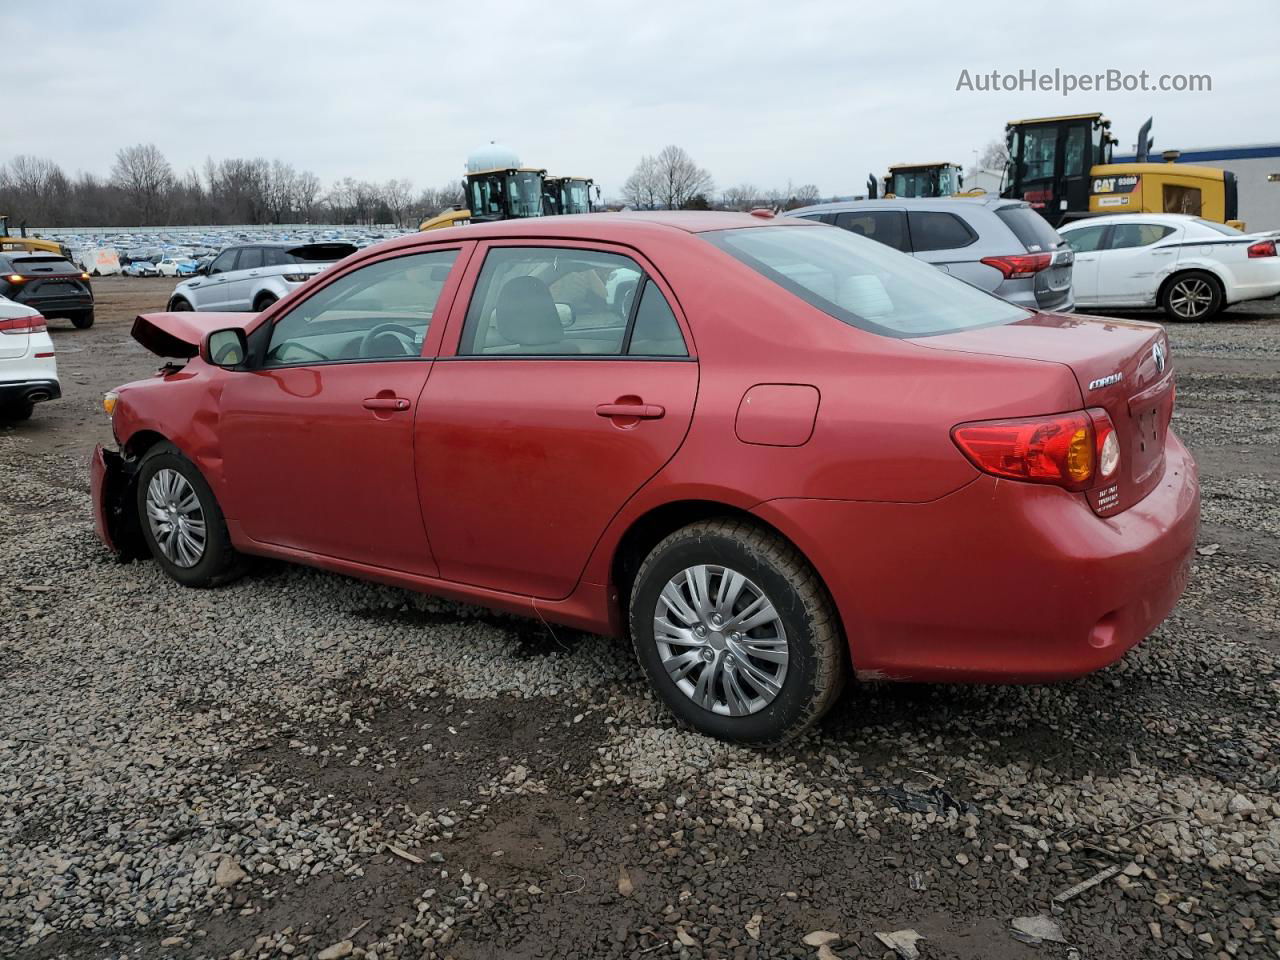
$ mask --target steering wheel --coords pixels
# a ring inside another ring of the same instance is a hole
[[[326,363],[330,358],[316,350],[304,344],[294,341],[287,341],[277,348],[271,351],[271,355],[279,362],[296,362],[294,361],[285,361],[281,360],[280,353],[283,348],[304,351],[310,354],[318,360]]]
[[[405,335],[411,344],[416,342],[416,332],[403,324],[392,322],[385,322],[377,325],[369,330],[361,340],[359,348],[359,356],[363,358],[368,357],[371,346],[375,339],[384,333],[396,333]]]

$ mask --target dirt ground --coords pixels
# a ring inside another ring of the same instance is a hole
[[[92,538],[85,463],[94,443],[111,441],[101,393],[154,371],[159,362],[128,337],[134,314],[163,308],[174,280],[111,278],[95,281],[97,324],[85,332],[52,322],[64,395],[21,424],[0,424],[0,955],[18,957],[456,957],[897,957],[875,934],[914,928],[922,959],[1280,957],[1280,303],[1235,307],[1213,322],[1169,328],[1179,379],[1175,423],[1201,467],[1205,511],[1192,583],[1173,617],[1121,663],[1083,680],[1043,687],[856,685],[814,734],[776,751],[742,751],[679,731],[646,691],[630,650],[614,642],[272,562],[224,591],[181,591],[149,565],[112,563]],[[1062,937],[1030,944],[1010,931],[1015,917],[1049,917]],[[1103,881],[1054,905],[1053,896],[1114,866]]]

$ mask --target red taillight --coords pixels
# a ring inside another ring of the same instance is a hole
[[[1273,257],[1277,256],[1277,248],[1274,240],[1263,240],[1250,245],[1247,249],[1247,254],[1248,258],[1258,258]]]
[[[1094,478],[1101,451],[1093,417],[1088,412],[1080,411],[1053,416],[979,422],[957,425],[952,431],[953,440],[970,461],[982,471],[995,476],[1031,482],[1053,484],[1072,490],[1084,490]]]
[[[1028,254],[986,257],[981,259],[980,263],[999,269],[1005,279],[1012,279],[1029,277],[1049,267],[1053,258],[1053,253],[1044,252]]]
[[[37,314],[35,315],[0,319],[0,334],[26,334],[43,332],[47,331],[47,324],[44,316]]]
[[[12,284],[19,284],[25,282],[28,278],[22,275],[16,274],[10,274],[5,279]]]

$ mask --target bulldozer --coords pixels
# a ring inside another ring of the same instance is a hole
[[[1001,196],[1030,202],[1053,226],[1092,215],[1124,213],[1184,213],[1242,228],[1238,215],[1237,184],[1233,173],[1215,168],[1173,163],[1178,157],[1176,150],[1163,153],[1163,162],[1150,162],[1152,119],[1148,119],[1139,130],[1134,162],[1112,163],[1113,148],[1117,141],[1111,134],[1111,122],[1099,113],[1014,120],[1005,126],[1009,158]]]
[[[584,177],[576,177],[561,176],[544,178],[544,194],[549,208],[548,212],[554,215],[590,213],[594,211],[599,200],[599,187],[595,188],[596,196],[594,204],[592,199],[593,179]]]
[[[963,174],[960,165],[948,163],[914,163],[892,165],[883,179],[883,197],[923,198],[952,196],[963,189]],[[875,175],[868,178],[868,197],[874,199],[879,195]]]
[[[9,216],[0,214],[0,251],[43,252],[55,254],[70,259],[70,250],[64,245],[55,241],[32,237],[27,237],[25,225],[20,227],[20,236],[11,236],[8,225]]]

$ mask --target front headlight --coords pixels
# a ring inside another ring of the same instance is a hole
[[[107,391],[103,397],[103,407],[108,416],[112,416],[116,407],[118,399],[118,394],[114,391]]]

